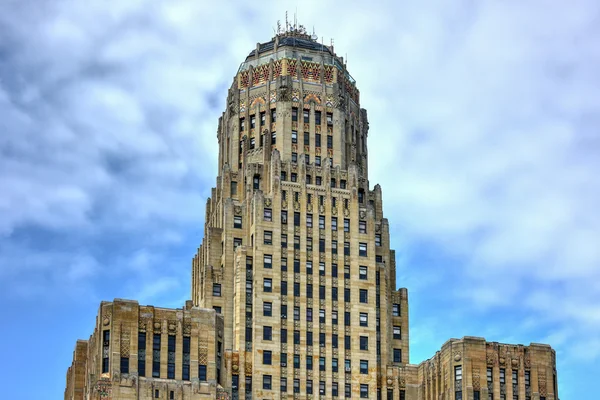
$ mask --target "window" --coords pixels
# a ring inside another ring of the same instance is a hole
[[[325,229],[325,216],[320,215],[319,218],[319,229]]]
[[[313,285],[311,284],[307,284],[306,287],[306,294],[307,298],[313,298]]]
[[[270,375],[263,375],[263,389],[267,390],[271,390],[272,386],[272,376]]]
[[[401,363],[402,361],[402,350],[400,349],[395,348],[394,350],[393,348],[393,362]]]
[[[312,228],[312,214],[307,214],[306,217],[306,226],[310,228]]]
[[[298,119],[298,108],[294,107],[292,109],[292,121],[297,121]]]
[[[283,224],[287,224],[287,212],[286,210],[282,210],[281,213],[281,223]]]
[[[293,145],[294,144],[298,143],[297,142],[297,132],[296,130],[292,130],[292,134],[291,136]]]
[[[287,378],[281,378],[280,381],[280,391],[283,392],[287,392]]]
[[[349,256],[350,254],[350,243],[348,242],[344,242],[344,255]]]
[[[129,374],[129,357],[121,357],[120,360],[120,370],[121,374]]]
[[[309,307],[308,307],[306,311],[306,319],[308,322],[312,322],[313,316],[313,309]]]
[[[454,369],[454,377],[456,384],[457,382],[456,387],[458,388],[462,388],[461,384],[458,383],[462,381],[462,366],[455,366]],[[462,400],[462,390],[459,390],[455,391],[455,399],[458,400]]]
[[[303,110],[303,122],[305,123],[309,123],[309,111],[307,110]]]
[[[263,285],[263,291],[266,292],[272,292],[272,279],[270,278],[264,278]]]
[[[319,322],[321,323],[325,323],[325,318],[326,318],[325,314],[325,310],[324,309],[320,309],[319,312]]]
[[[232,196],[238,195],[237,194],[237,182],[233,181],[230,184],[230,191]]]
[[[306,383],[306,390],[307,394],[312,394],[313,392],[313,384],[312,380],[307,380]],[[312,368],[312,362],[311,364],[311,370]]]
[[[480,391],[476,390],[478,391],[474,391],[473,394],[474,395],[473,400],[480,400]]]
[[[283,248],[287,248],[287,234],[282,234],[281,237],[281,247]]]
[[[294,226],[300,226],[300,213],[298,212],[294,212]]]
[[[315,156],[315,165],[317,166],[321,166],[321,157],[319,156]]]
[[[321,347],[325,347],[326,337],[325,338],[325,333],[321,332],[319,335],[319,346]]]
[[[297,154],[296,152],[292,152],[292,156],[291,159],[292,163],[297,163]],[[292,181],[295,182],[294,178],[296,174],[292,173]]]
[[[525,386],[528,387],[530,386],[530,381],[531,383],[530,376],[530,371],[526,370],[524,373],[524,378]]]
[[[378,247],[382,246],[381,245],[381,234],[376,234],[375,237],[375,245]]]
[[[336,287],[332,287],[332,300],[337,301],[338,301],[338,288]],[[338,274],[334,275],[337,276],[337,275]]]
[[[217,314],[221,314],[222,312],[222,308],[219,306],[213,306],[213,308],[216,312]]]
[[[199,370],[198,377],[199,375],[199,380],[204,382],[207,381],[207,366],[205,365],[200,364],[199,366]]]
[[[350,383],[346,383],[345,386],[345,398],[351,398],[351,385]]]
[[[346,189],[346,180],[340,180],[340,188],[345,189]],[[328,138],[329,140],[329,137]]]
[[[337,397],[338,395],[338,382],[332,382],[332,395],[333,397]]]
[[[217,283],[213,283],[213,296],[217,297],[221,297],[221,284]]]
[[[263,305],[263,316],[266,316],[271,317],[272,315],[272,303],[270,302],[264,302]]]
[[[351,313],[348,311],[347,310],[344,314],[344,322],[345,326],[350,326],[351,322]]]
[[[306,165],[310,164],[310,156],[309,154],[305,154],[305,164],[308,164]]]
[[[264,244],[267,245],[271,245],[272,243],[272,231],[264,231]]]
[[[360,373],[363,374],[368,374],[368,360],[360,360]]]
[[[300,383],[299,379],[294,379],[293,384],[293,392],[296,393],[300,393]]]
[[[325,365],[326,361],[325,357],[320,357],[319,360],[319,370],[321,371],[325,371],[326,369]]]
[[[400,305],[398,304],[392,304],[392,316],[400,316]]]
[[[344,232],[349,232],[350,230],[350,220],[346,218],[344,220]]]
[[[344,340],[344,345],[345,349],[350,349],[351,345],[351,336],[347,335],[345,335]]]
[[[338,312],[337,310],[333,310],[332,313],[332,324],[337,325],[338,323]]]
[[[295,321],[299,321],[300,319],[300,310],[299,306],[295,306],[294,309],[294,319]]]
[[[240,131],[244,131],[245,129],[245,118],[240,118],[239,123],[239,129]]]
[[[281,319],[287,319],[287,306],[286,304],[282,304],[281,307]]]
[[[287,343],[287,329],[281,329],[281,343]]]
[[[401,327],[399,326],[393,326],[393,339],[396,339],[401,340]]]
[[[254,175],[253,180],[253,189],[258,190],[260,187],[260,176],[258,175]],[[251,139],[252,141],[253,141],[253,139]]]
[[[315,111],[315,124],[317,125],[321,125],[321,111]]]
[[[366,221],[359,221],[359,233],[366,233]]]
[[[272,363],[272,351],[268,350],[264,350],[263,353],[263,364],[266,365],[271,365]]]
[[[319,239],[319,252],[321,253],[325,252],[325,240],[323,239]]]
[[[145,376],[145,370],[146,348],[146,332],[139,332],[138,335],[138,372],[139,376]]]
[[[369,385],[367,384],[361,384],[360,387],[360,398],[368,398],[369,390]]]
[[[276,143],[276,133],[274,130],[271,134],[271,145],[275,145]]]
[[[242,229],[242,217],[240,216],[234,216],[234,228]]]
[[[360,289],[359,292],[359,299],[360,303],[368,303],[368,290],[364,289]]]
[[[272,340],[272,327],[270,326],[263,326],[263,340],[270,341]]]
[[[251,129],[255,128],[255,124],[256,120],[255,115],[251,115],[250,118],[250,127]]]
[[[276,109],[271,109],[271,122],[276,122]]]
[[[500,369],[500,374],[499,379],[501,384],[505,384],[505,369],[503,368]]]
[[[307,331],[307,335],[306,342],[307,346],[312,346],[313,344],[313,332],[311,331]]]
[[[308,370],[312,370],[313,368],[313,360],[312,356],[308,355],[306,359],[306,369]]]
[[[350,279],[350,267],[349,265],[345,265],[344,268],[344,278],[346,279]]]
[[[234,238],[233,240],[233,244],[234,250],[238,247],[242,245],[242,239],[240,238]]]
[[[311,175],[308,175],[307,173],[306,178],[306,184],[310,184],[312,183],[311,179],[312,179]],[[307,201],[310,203],[310,200]],[[311,194],[307,195],[310,196],[310,195]]]
[[[351,292],[350,288],[345,288],[344,291],[344,301],[346,302],[350,302],[351,300]]]
[[[360,313],[359,316],[360,326],[364,327],[368,326],[368,313]]]
[[[518,371],[514,369],[512,371],[512,382],[513,386],[516,385],[518,385]]]
[[[299,297],[300,295],[300,286],[299,282],[294,282],[294,295],[295,297]]]
[[[295,250],[299,250],[300,248],[300,237],[298,236],[294,236],[294,248]]]
[[[270,208],[264,208],[264,220],[267,221],[272,221],[272,209]]]
[[[362,280],[366,280],[368,279],[367,272],[367,266],[359,266],[359,279]]]
[[[320,381],[319,386],[319,394],[321,395],[325,395],[325,381]]]
[[[335,178],[331,178],[331,180],[330,184],[331,188],[336,188],[336,180]]]
[[[332,240],[332,254],[337,254],[337,242],[336,240]]]
[[[321,147],[321,135],[317,133],[316,135],[315,133],[315,147]]]
[[[287,258],[281,258],[281,270],[283,271],[287,271]]]
[[[300,356],[298,354],[294,354],[293,359],[293,367],[297,369],[301,368],[300,367]]]
[[[362,204],[364,201],[364,191],[363,189],[359,189],[358,192],[358,202]]]
[[[297,182],[297,173],[291,173],[291,181],[293,182]]]
[[[334,348],[338,348],[338,336],[337,334],[333,334],[332,337],[332,347]],[[333,311],[336,313],[336,322],[337,320],[337,311]]]
[[[360,336],[359,339],[359,346],[360,350],[368,350],[368,336]]]
[[[332,266],[332,277],[337,278],[338,276],[338,268],[337,264],[333,263]],[[336,290],[338,289],[336,288],[335,288]]]
[[[359,243],[359,256],[366,257],[367,257],[367,244],[365,243]]]
[[[321,186],[322,182],[322,178],[319,176],[317,176],[315,180],[315,184],[318,186]]]
[[[308,275],[312,275],[313,274],[312,261],[307,261],[306,264],[306,272]],[[312,288],[311,291],[312,293]]]

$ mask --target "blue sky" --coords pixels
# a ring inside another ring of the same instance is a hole
[[[189,297],[190,260],[201,240],[205,202],[216,177],[217,120],[236,69],[257,42],[270,40],[277,21],[297,7],[300,21],[328,42],[334,37],[337,54],[347,55],[349,68],[361,91],[361,103],[369,112],[370,184],[381,183],[397,256],[399,285],[409,288],[412,363],[431,357],[447,338],[474,335],[512,343],[547,342],[557,350],[561,399],[592,399],[591,384],[600,373],[600,149],[600,24],[600,4],[594,0],[554,1],[403,1],[353,2],[145,2],[6,0],[0,2],[0,285],[3,355],[0,376],[15,384],[5,387],[5,397],[18,399],[61,398],[76,339],[90,336],[99,302],[117,297],[137,299],[142,303],[178,307]]]

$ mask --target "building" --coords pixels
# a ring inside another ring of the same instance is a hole
[[[102,304],[93,336],[87,342],[79,341],[67,377],[66,399],[184,399],[219,398],[246,399],[379,398],[416,400],[451,399],[513,399],[556,400],[555,352],[546,345],[517,346],[486,342],[478,338],[451,339],[433,358],[418,365],[409,364],[408,289],[397,289],[394,251],[390,249],[389,224],[383,214],[381,186],[371,188],[368,178],[368,122],[366,110],[360,107],[360,93],[342,58],[335,55],[333,48],[318,43],[302,29],[293,28],[254,48],[239,68],[227,95],[226,108],[218,122],[219,170],[216,186],[207,202],[204,239],[192,262],[191,300],[180,310],[161,309],[122,300]]]

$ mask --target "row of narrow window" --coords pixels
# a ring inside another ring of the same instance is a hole
[[[488,400],[494,400],[493,381],[493,368],[487,367]],[[513,400],[519,400],[518,389],[518,370],[514,369],[512,371]],[[462,388],[462,366],[454,366],[454,378],[457,383],[456,388]],[[499,373],[499,381],[500,385],[504,385],[506,382],[506,372],[505,368],[500,368]],[[530,388],[530,371],[526,370],[524,373],[524,383],[526,389]],[[455,400],[463,400],[463,395],[462,390],[455,390]],[[473,391],[473,400],[480,400],[480,391]],[[506,395],[502,392],[499,398],[502,400],[506,400]],[[531,400],[531,396],[526,396],[524,400]],[[545,400],[545,397],[540,397],[541,400]]]
[[[321,125],[322,121],[322,115],[321,111],[315,111],[315,125]],[[266,126],[266,112],[259,112],[259,118],[260,126]],[[256,115],[252,114],[249,118],[250,126],[249,124],[250,129],[255,129],[257,121],[256,119]],[[240,131],[245,131],[246,125],[246,120],[244,116],[239,119],[239,127]],[[298,122],[298,108],[293,107],[291,117],[293,122]],[[310,123],[310,114],[308,110],[303,110],[303,123]],[[333,125],[333,114],[328,112],[326,115],[326,121],[328,126]],[[276,109],[271,109],[270,112],[271,120],[271,124],[277,121]]]
[[[272,386],[273,380],[272,375],[263,375],[263,390],[272,390]],[[370,393],[369,384],[360,384],[360,398],[369,398]],[[339,382],[331,382],[331,395],[334,397],[339,397]],[[352,398],[352,383],[346,383],[344,387],[344,398]],[[287,378],[283,377],[280,380],[280,391],[286,393],[288,390]],[[306,390],[306,394],[313,394],[313,380],[305,380]],[[300,379],[296,378],[293,381],[293,393],[297,394],[300,393]],[[249,375],[246,379],[246,393],[252,393],[252,377]],[[319,381],[319,395],[326,395],[326,381]],[[404,400],[406,399],[405,391],[401,389],[399,399]],[[393,390],[388,390],[388,400],[393,400]],[[239,381],[239,376],[233,375],[238,379],[232,379],[236,382]],[[237,383],[236,384],[233,389],[235,393],[237,390]]]

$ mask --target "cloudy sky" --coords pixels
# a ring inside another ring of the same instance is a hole
[[[240,63],[257,42],[270,40],[277,20],[298,8],[299,20],[329,43],[333,37],[337,53],[346,56],[370,119],[371,185],[382,183],[385,210],[391,224],[400,285],[408,287],[411,303],[411,362],[429,358],[447,338],[474,335],[512,343],[546,342],[557,349],[561,400],[593,398],[588,389],[600,373],[600,94],[600,3],[594,0],[462,1],[297,2],[99,1],[2,0],[0,6],[0,290],[3,354],[0,375],[11,383],[3,397],[23,399],[61,398],[76,338],[88,338],[101,299],[136,298],[142,303],[178,307],[189,297],[190,260],[201,240],[205,200],[216,179],[217,118],[225,106],[226,91]]]

